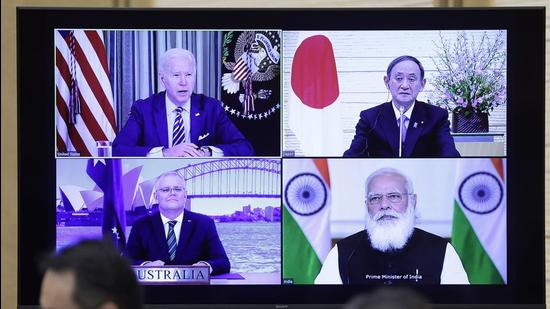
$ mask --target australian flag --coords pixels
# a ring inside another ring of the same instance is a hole
[[[99,160],[89,159],[87,167],[87,173],[90,177],[104,193],[103,204],[103,213],[102,232],[104,240],[111,241],[121,252],[124,250],[126,243],[125,231],[126,225],[126,219],[123,198],[122,169],[120,159],[104,159],[105,163]]]

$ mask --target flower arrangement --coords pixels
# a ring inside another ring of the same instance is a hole
[[[455,113],[460,113],[467,116],[473,113],[484,113],[489,114],[495,107],[506,103],[506,77],[505,73],[506,57],[505,44],[506,40],[504,31],[498,31],[494,37],[490,38],[486,31],[477,41],[472,35],[469,39],[465,32],[459,32],[454,43],[445,40],[440,32],[440,43],[434,42],[437,48],[437,57],[433,59],[437,71],[434,83],[434,91],[432,97],[432,103]]]

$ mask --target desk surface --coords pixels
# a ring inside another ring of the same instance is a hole
[[[457,149],[463,157],[466,156],[482,156],[486,157],[501,156],[505,156],[505,134],[496,132],[488,132],[486,133],[451,133]]]
[[[471,133],[453,133],[452,131],[451,135],[454,137],[455,136],[497,136],[501,137],[504,136],[504,133],[494,132],[489,132]]]
[[[281,283],[281,275],[279,271],[274,273],[239,273],[244,279],[211,279],[211,285],[246,285],[263,284],[267,285],[271,284],[280,285]]]
[[[504,142],[463,142],[455,140],[455,145],[462,157],[467,157],[471,156],[478,157],[498,157],[505,156],[504,146]]]

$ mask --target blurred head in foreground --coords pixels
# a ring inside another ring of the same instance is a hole
[[[369,293],[360,294],[350,299],[350,300],[344,307],[344,309],[431,309],[432,307],[424,297],[413,290],[405,288],[381,288]]]
[[[41,267],[45,273],[42,283],[40,298],[41,308],[46,309],[62,308],[67,309],[90,309],[94,308],[109,309],[142,309],[141,291],[134,272],[125,258],[121,257],[119,252],[110,244],[99,240],[84,240],[72,246],[67,247],[55,254],[49,256],[42,261]]]

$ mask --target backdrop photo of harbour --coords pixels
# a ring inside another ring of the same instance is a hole
[[[156,215],[159,211],[155,193],[157,177],[164,172],[173,171],[185,179],[186,198],[184,206],[185,210],[209,216],[215,223],[220,238],[230,260],[232,273],[241,275],[245,280],[231,280],[218,284],[280,284],[281,264],[281,240],[280,159],[213,159],[191,160],[121,159],[90,160],[77,159],[73,160],[57,160],[57,191],[56,208],[57,238],[56,246],[57,250],[84,238],[105,238],[113,240],[116,246],[122,250],[125,245],[135,221],[145,216]]]
[[[227,222],[223,223],[216,223],[216,227],[227,254],[230,260],[232,273],[280,273],[281,267],[281,237],[280,222]],[[56,246],[58,250],[81,239],[96,238],[102,238],[101,226],[57,226],[57,242]],[[131,227],[127,227],[126,231],[126,235],[130,235]]]

